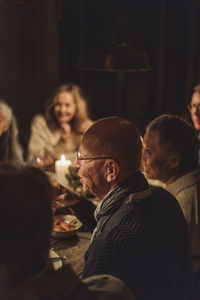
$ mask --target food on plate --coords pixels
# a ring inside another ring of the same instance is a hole
[[[56,201],[55,205],[57,209],[58,208],[64,207],[67,206],[63,203],[59,201]]]
[[[55,218],[53,224],[53,231],[60,232],[72,231],[76,229],[76,224],[75,226],[74,222],[70,222],[62,221],[61,219],[57,218]]]

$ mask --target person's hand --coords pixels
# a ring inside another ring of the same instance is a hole
[[[55,200],[57,205],[60,206],[58,205],[65,206],[72,206],[76,204],[80,201],[81,197],[80,195],[65,188],[62,188],[62,194],[58,195]]]
[[[48,155],[43,156],[45,157],[39,158],[37,159],[37,163],[39,168],[43,170],[50,166],[54,163],[54,161],[53,157],[48,154]]]
[[[64,124],[61,124],[61,137],[64,142],[67,142],[71,134],[71,128],[70,124],[66,123],[62,123]]]

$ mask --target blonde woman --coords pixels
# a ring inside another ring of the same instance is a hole
[[[28,147],[28,160],[33,160],[40,159],[40,164],[44,169],[53,164],[55,160],[60,158],[61,154],[65,154],[67,159],[74,161],[80,142],[83,133],[92,123],[88,116],[87,104],[81,93],[80,89],[77,85],[72,83],[73,84],[66,84],[58,87],[49,101],[48,101],[44,115],[36,115],[32,121],[30,141]]]
[[[11,108],[4,100],[0,99],[0,162],[13,163],[11,164],[19,165],[23,163],[23,153],[21,145],[19,144],[18,137],[18,130],[16,120]]]

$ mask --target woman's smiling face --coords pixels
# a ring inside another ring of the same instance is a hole
[[[70,92],[63,92],[59,94],[58,95],[54,101],[54,113],[57,120],[60,125],[65,123],[69,123],[74,117],[76,113],[76,105],[75,100],[73,96]]]

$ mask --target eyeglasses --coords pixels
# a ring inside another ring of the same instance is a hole
[[[189,104],[188,107],[189,111],[197,111],[195,110],[200,111],[200,104],[198,105],[193,104]]]
[[[78,161],[85,160],[93,160],[108,159],[115,159],[112,157],[91,157],[89,158],[81,157],[81,155],[79,151],[77,154],[77,159]]]

